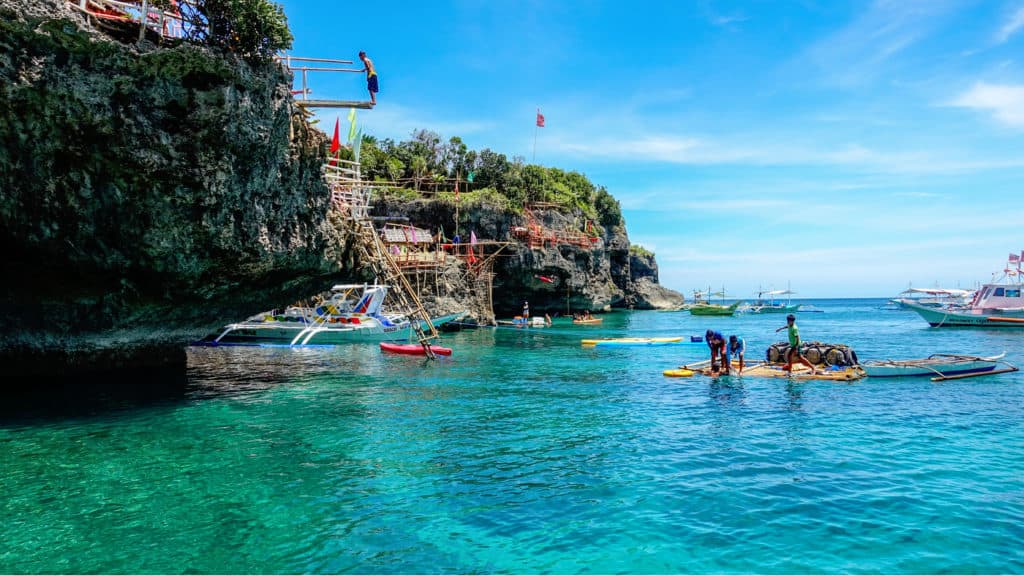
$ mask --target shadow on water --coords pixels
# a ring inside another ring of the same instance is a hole
[[[94,372],[4,383],[2,389],[4,400],[0,405],[0,425],[24,425],[43,421],[104,416],[112,412],[180,401],[187,395],[188,383],[184,367],[162,371],[151,370],[127,370]]]
[[[223,397],[257,394],[284,383],[301,381],[327,374],[358,372],[369,364],[362,351],[341,353],[334,349],[271,349],[228,347],[222,348],[188,348],[186,366],[158,369],[139,369],[84,373],[55,377],[7,382],[0,389],[4,400],[0,405],[0,425],[22,425],[69,419],[105,417],[118,413]]]

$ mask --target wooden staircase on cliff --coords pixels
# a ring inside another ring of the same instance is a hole
[[[438,333],[418,296],[403,272],[402,268],[390,254],[381,236],[369,218],[370,188],[361,181],[360,164],[351,161],[333,160],[323,166],[324,179],[331,192],[331,209],[354,224],[360,258],[385,284],[393,288],[389,293],[397,302],[397,311],[409,318],[412,328],[427,357],[436,359],[436,355],[428,343],[438,337]]]
[[[386,285],[396,287],[389,294],[395,295],[399,310],[409,318],[414,332],[427,357],[436,359],[436,355],[430,345],[430,340],[437,338],[438,333],[422,303],[397,262],[393,259],[371,221],[367,219],[354,220],[358,237],[361,260],[370,266],[377,275],[383,278]],[[427,330],[422,329],[425,324]]]

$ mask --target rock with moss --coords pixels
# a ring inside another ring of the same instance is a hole
[[[9,279],[0,290],[0,357],[9,373],[49,373],[184,362],[184,345],[229,322],[318,292],[340,274],[328,247],[346,245],[341,231],[325,219],[330,197],[320,175],[325,135],[310,128],[293,104],[289,73],[273,63],[257,65],[203,47],[186,44],[164,48],[120,44],[96,33],[61,1],[37,0],[25,3],[0,0],[0,207],[0,230]]]

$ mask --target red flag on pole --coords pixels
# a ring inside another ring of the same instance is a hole
[[[338,152],[340,148],[339,128],[340,118],[337,118],[334,130],[333,137],[330,149],[330,153],[334,154]]]
[[[538,109],[537,111],[536,120],[536,126],[539,127],[544,127],[545,125],[545,119]]]

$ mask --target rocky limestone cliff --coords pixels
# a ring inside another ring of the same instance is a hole
[[[59,0],[38,0],[17,5],[5,0],[0,6],[0,242],[7,264],[7,280],[0,288],[0,360],[14,372],[53,372],[68,368],[162,365],[184,361],[183,345],[224,323],[319,291],[338,274],[328,247],[344,244],[325,218],[329,197],[320,175],[324,135],[311,129],[294,107],[287,72],[273,64],[258,68],[190,45],[159,49],[118,44],[92,31]]]
[[[682,295],[657,285],[657,266],[652,256],[639,260],[629,252],[630,243],[624,227],[618,227],[605,231],[596,242],[586,247],[565,243],[535,250],[513,238],[512,228],[527,224],[524,216],[496,206],[482,204],[462,207],[459,219],[463,239],[472,231],[481,240],[513,241],[501,252],[494,269],[493,304],[496,315],[507,316],[520,313],[524,300],[529,301],[533,313],[564,313],[568,310],[607,310],[613,307],[672,308],[683,304]],[[448,236],[454,235],[455,204],[440,200],[422,200],[411,202],[377,200],[374,207],[375,215],[406,218],[411,223],[432,230],[442,226]],[[552,229],[574,227],[571,218],[555,210],[541,210],[533,212],[545,227]]]

